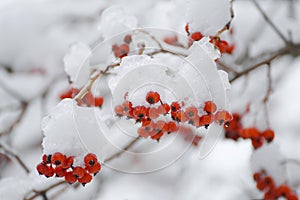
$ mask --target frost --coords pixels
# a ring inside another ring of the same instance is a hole
[[[115,6],[116,7],[111,7],[106,9],[102,14],[101,19],[99,26],[99,28],[105,40],[112,37],[123,32],[131,30],[137,28],[138,21],[135,16],[132,15],[128,13],[123,9],[121,7]]]
[[[189,25],[191,32],[195,32],[199,31],[205,35],[214,35],[226,25],[230,19],[231,16],[230,11],[230,1],[228,0],[188,0],[187,11],[187,21]]]
[[[70,50],[68,54],[64,57],[64,61],[65,71],[68,75],[70,78],[70,80],[75,88],[80,88],[86,83],[88,79],[90,74],[89,65],[89,58],[91,55],[91,51],[89,47],[83,43],[76,43],[70,47]]]

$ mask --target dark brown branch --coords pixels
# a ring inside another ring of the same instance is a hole
[[[30,173],[30,170],[29,169],[19,156],[15,153],[10,150],[4,146],[5,145],[0,144],[0,149],[2,149],[4,153],[5,154],[9,156],[14,158],[26,172],[26,173]]]
[[[232,68],[228,66],[224,63],[219,60],[216,61],[216,62],[220,67],[224,69],[228,72],[231,72],[235,74],[238,74],[238,72]]]
[[[280,37],[287,45],[290,45],[290,40],[289,42],[286,38],[275,25],[266,14],[261,7],[257,2],[256,0],[253,0],[253,2],[257,8],[263,16],[266,21],[273,29]]]
[[[137,137],[132,141],[131,141],[127,146],[123,148],[124,149],[114,154],[108,158],[104,160],[104,164],[106,162],[108,162],[118,157],[133,146],[140,138],[141,137]]]
[[[230,83],[234,82],[234,81],[243,76],[260,67],[264,65],[267,65],[277,58],[282,56],[285,55],[299,56],[300,54],[300,44],[294,44],[296,45],[287,46],[280,49],[271,54],[271,56],[262,61],[259,62],[251,66],[246,68],[247,69],[241,72],[240,72],[236,75],[230,80]]]

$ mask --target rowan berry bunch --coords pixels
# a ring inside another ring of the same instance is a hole
[[[220,51],[222,53],[232,54],[233,51],[235,46],[232,44],[230,45],[227,41],[223,40],[220,39],[220,37],[214,36],[208,36],[210,37],[210,41],[209,42],[215,45]],[[190,33],[189,29],[189,25],[187,24],[186,23],[185,29],[189,37],[189,46],[191,46],[194,41],[198,41],[202,39],[205,36],[200,32],[198,32]]]
[[[54,176],[63,178],[70,184],[74,183],[78,181],[80,183],[84,186],[91,181],[94,176],[101,170],[101,165],[98,161],[96,155],[91,153],[87,154],[84,158],[84,167],[80,166],[74,166],[74,156],[67,156],[59,152],[55,152],[57,153],[47,155],[43,155],[42,162],[38,164],[36,168],[39,174],[44,176],[48,178]]]
[[[121,117],[125,116],[129,119],[134,119],[137,123],[141,123],[141,127],[137,131],[140,136],[145,138],[149,137],[152,139],[159,141],[162,136],[167,133],[168,134],[176,132],[180,129],[179,132],[183,134],[185,138],[190,141],[192,139],[187,139],[194,136],[192,133],[194,131],[191,129],[187,129],[186,125],[193,126],[197,128],[202,127],[208,128],[209,125],[215,121],[220,125],[227,124],[231,119],[231,114],[224,110],[217,111],[217,107],[215,103],[211,101],[205,102],[203,107],[201,110],[194,106],[187,106],[185,102],[172,102],[171,104],[165,103],[161,100],[159,92],[149,91],[146,96],[145,99],[149,106],[133,106],[132,102],[125,99],[124,103],[115,107],[115,112],[117,116]],[[196,141],[193,140],[192,141],[195,146],[202,137],[196,136]],[[159,119],[160,116],[167,116],[170,118]],[[200,113],[205,113],[202,115],[198,114]]]
[[[104,98],[102,97],[95,97],[90,91],[81,99],[77,100],[77,105],[81,106],[94,107],[102,107],[102,106],[104,102]],[[61,94],[60,97],[61,100],[67,98],[74,98],[80,91],[80,89],[75,88],[71,88]]]
[[[124,44],[123,42],[121,45],[116,44],[112,45],[112,51],[113,51],[116,58],[120,58],[120,59],[128,55],[128,54],[130,50],[130,46],[129,46],[132,41],[132,36],[130,35],[126,35],[123,39]]]
[[[274,200],[278,199],[282,197],[286,199],[287,200],[298,200],[298,198],[297,194],[292,191],[292,190],[288,185],[284,184],[277,186],[276,185],[276,184],[272,177],[267,175],[264,170],[263,172],[258,172],[254,173],[253,177],[256,183],[256,185],[257,189],[264,192],[264,200]]]
[[[228,138],[232,139],[236,141],[240,138],[245,139],[251,139],[252,142],[252,146],[256,149],[262,146],[266,140],[269,143],[273,141],[275,135],[273,130],[269,129],[269,128],[261,132],[256,127],[252,127],[244,128],[241,122],[241,115],[237,113],[232,113],[233,118],[229,123],[227,127],[225,127],[225,137]]]

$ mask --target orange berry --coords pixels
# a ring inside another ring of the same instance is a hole
[[[219,124],[220,125],[224,124],[222,123],[227,124],[232,118],[232,117],[230,113],[224,110],[220,110],[222,111],[218,111],[215,115],[215,119]]]
[[[275,189],[275,193],[277,197],[282,197],[280,196],[284,197],[287,197],[292,192],[289,186],[285,185],[281,185]]]
[[[290,194],[285,198],[288,200],[298,200],[298,196],[295,194]]]
[[[160,97],[159,93],[151,91],[147,93],[146,97],[146,101],[150,104],[154,104],[160,101]]]
[[[256,149],[257,149],[263,145],[264,139],[261,137],[257,137],[259,138],[253,138],[251,139],[252,143],[252,146]]]
[[[205,111],[209,114],[214,113],[217,109],[217,107],[215,103],[211,101],[207,101],[206,103],[205,101],[204,110]]]
[[[154,108],[150,108],[149,111],[148,115],[150,119],[154,119],[158,118],[160,113],[159,113],[158,109]]]
[[[187,108],[186,107],[185,113],[187,114],[188,118],[192,119],[193,118],[197,117],[198,115],[198,109],[196,107],[192,106]]]
[[[115,112],[117,116],[121,117],[122,115],[123,117],[124,111],[124,107],[121,105],[117,105],[114,109]]]
[[[262,134],[266,141],[269,143],[273,141],[275,135],[273,130],[269,129],[268,129],[266,130],[262,133]]]
[[[205,126],[207,128],[213,121],[213,115],[211,114],[206,114],[208,115],[204,115],[199,118],[199,126]]]

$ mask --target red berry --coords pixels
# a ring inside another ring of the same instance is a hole
[[[147,93],[146,97],[146,101],[150,104],[154,104],[160,101],[160,97],[159,93],[151,91]]]
[[[232,117],[229,112],[228,112],[224,110],[220,110],[222,111],[218,111],[215,115],[215,120],[221,125],[224,123],[225,124],[229,122],[232,118]]]
[[[88,154],[84,157],[84,160],[85,166],[94,166],[94,164],[98,162],[97,157],[95,154],[90,153]]]
[[[166,125],[166,131],[169,133],[176,132],[179,128],[176,123],[172,122],[168,122]]]
[[[206,129],[213,121],[213,115],[211,114],[206,114],[208,115],[204,115],[199,118],[199,126],[206,126]]]
[[[132,36],[130,35],[126,35],[124,38],[124,42],[128,44],[130,44],[132,41]]]
[[[78,178],[78,182],[81,183],[82,183],[83,186],[86,186],[84,185],[88,183],[91,182],[92,178],[92,177],[89,173],[85,173],[83,177],[82,178]]]
[[[49,155],[44,154],[42,157],[43,163],[48,164],[52,163],[51,162],[51,159],[52,155],[51,154]]]
[[[188,22],[185,26],[185,30],[188,35],[190,34],[189,31],[189,25]]]
[[[148,115],[150,119],[154,119],[158,118],[160,113],[159,113],[158,109],[154,108],[150,108],[148,112]]]
[[[181,107],[178,102],[172,102],[171,106],[170,106],[172,111],[174,112],[178,111]]]
[[[65,180],[69,183],[71,184],[76,182],[77,180],[77,178],[73,176],[73,173],[71,172],[67,172],[65,176]]]
[[[86,166],[86,170],[90,173],[95,175],[96,174],[101,170],[101,166],[100,163],[97,162],[93,165],[88,165]]]
[[[122,44],[119,48],[119,53],[121,54],[117,57],[122,58],[123,58],[123,57],[128,55],[129,51],[129,45],[127,44]]]
[[[47,171],[48,170],[48,166],[44,163],[39,163],[36,167],[37,170],[40,175],[44,175]]]
[[[190,38],[196,41],[200,40],[204,37],[203,36],[200,32],[194,32],[196,33],[192,33],[190,37],[192,37]]]
[[[69,156],[66,160],[65,166],[64,164],[63,167],[64,169],[68,169],[68,168],[72,167],[74,160],[73,156]]]
[[[265,139],[269,143],[273,141],[275,135],[273,130],[269,129],[268,129],[266,130],[262,133],[262,134]]]
[[[292,192],[289,186],[285,185],[281,185],[275,189],[275,193],[277,197],[282,197],[280,196],[284,197],[287,197]]]
[[[65,165],[66,161],[66,156],[59,152],[57,152],[53,154],[51,158],[51,164],[60,165]]]
[[[141,120],[147,116],[148,110],[145,106],[136,106],[133,110],[133,117],[138,120]]]
[[[207,101],[206,103],[205,101],[204,110],[205,111],[209,114],[214,113],[217,109],[217,107],[215,103],[211,101]]]
[[[99,107],[101,107],[103,105],[104,99],[101,97],[96,97],[94,100],[94,106]]]
[[[253,178],[256,182],[260,181],[262,177],[261,173],[257,172],[253,174]]]
[[[54,170],[55,173],[57,177],[64,177],[65,176],[67,172],[66,173],[66,169],[65,169],[61,166],[57,166]]]
[[[290,194],[285,198],[288,200],[298,200],[298,196],[295,194]]]
[[[252,146],[256,149],[257,149],[262,146],[264,141],[262,137],[257,137],[259,138],[254,138],[250,139],[252,140]]]
[[[77,167],[73,168],[73,171],[72,172],[74,177],[78,179],[78,178],[82,178],[84,176],[85,172],[85,170],[81,167]]]

